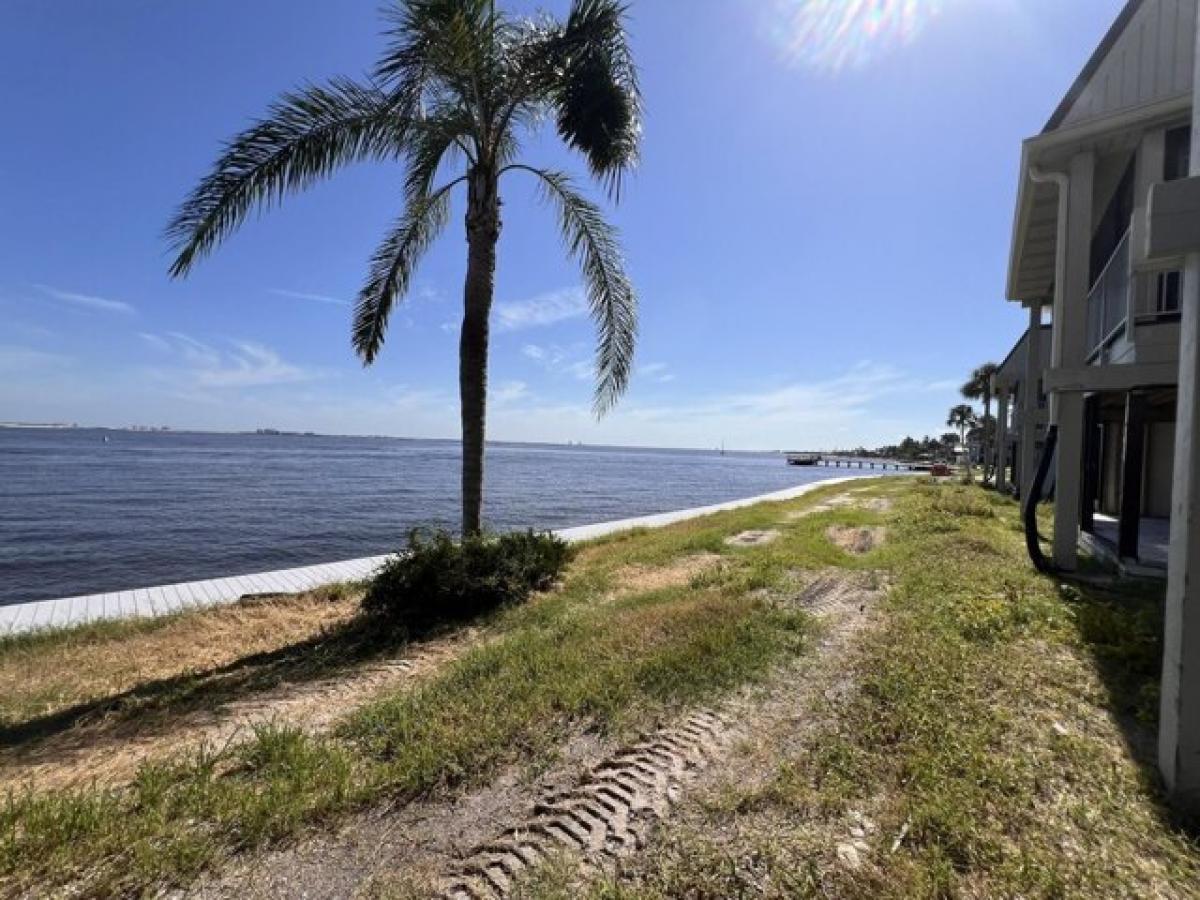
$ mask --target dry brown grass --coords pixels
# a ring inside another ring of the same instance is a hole
[[[9,726],[85,703],[121,694],[140,685],[193,673],[216,670],[247,657],[295,644],[348,622],[356,612],[359,598],[356,592],[322,590],[294,596],[266,598],[184,614],[143,630],[94,633],[86,630],[77,637],[46,644],[37,642],[0,649],[0,726]]]
[[[614,589],[618,595],[649,592],[688,585],[695,579],[714,570],[720,565],[722,558],[719,554],[703,552],[676,559],[662,566],[638,565],[628,565],[617,570],[614,577]]]
[[[466,651],[474,643],[475,633],[469,630],[453,637],[425,642],[397,656],[348,666],[324,678],[284,680],[272,687],[179,710],[169,706],[136,715],[93,715],[72,727],[0,752],[0,790],[30,788],[45,790],[97,785],[118,786],[127,783],[147,760],[162,760],[192,753],[202,745],[217,749],[252,736],[255,728],[267,725],[302,729],[310,734],[327,730],[354,709],[384,693],[417,683]]]

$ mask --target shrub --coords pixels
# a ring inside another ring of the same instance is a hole
[[[417,631],[441,623],[465,621],[498,608],[526,601],[532,592],[548,588],[559,578],[574,552],[566,542],[549,534],[536,534],[532,531],[468,538],[458,543],[446,531],[427,533],[414,529],[409,536],[408,550],[389,560],[369,583],[362,605],[365,615],[379,619],[390,627]]]

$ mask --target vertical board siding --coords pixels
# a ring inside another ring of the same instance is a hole
[[[1133,18],[1108,53],[1059,126],[1066,127],[1140,106],[1185,95],[1191,91],[1197,0],[1148,0]]]

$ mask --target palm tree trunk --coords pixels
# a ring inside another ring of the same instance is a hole
[[[985,488],[990,474],[993,458],[993,447],[995,439],[995,429],[990,439],[986,427],[990,418],[990,410],[991,398],[990,393],[985,393],[983,398],[984,402],[983,435],[983,480]]]
[[[464,292],[464,314],[460,340],[460,389],[462,444],[462,530],[464,536],[478,535],[482,529],[482,501],[484,478],[488,349],[490,312],[493,300],[497,245],[501,225],[499,211],[498,180],[494,171],[485,166],[478,166],[470,173],[468,207],[466,225],[469,253]]]

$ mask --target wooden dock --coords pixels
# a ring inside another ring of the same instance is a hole
[[[366,579],[389,557],[374,556],[365,558],[222,578],[0,606],[0,633],[13,634],[68,627],[104,620],[160,616],[235,602],[251,596],[298,593],[328,584]],[[863,477],[855,476],[829,479],[765,495],[696,508],[559,530],[555,534],[567,541],[582,541],[633,528],[656,528],[693,518],[764,502],[794,499],[821,487]]]
[[[800,466],[815,466],[850,469],[855,468],[862,470],[928,472],[935,466],[931,463],[872,459],[817,452],[790,452],[786,454],[787,465]]]

